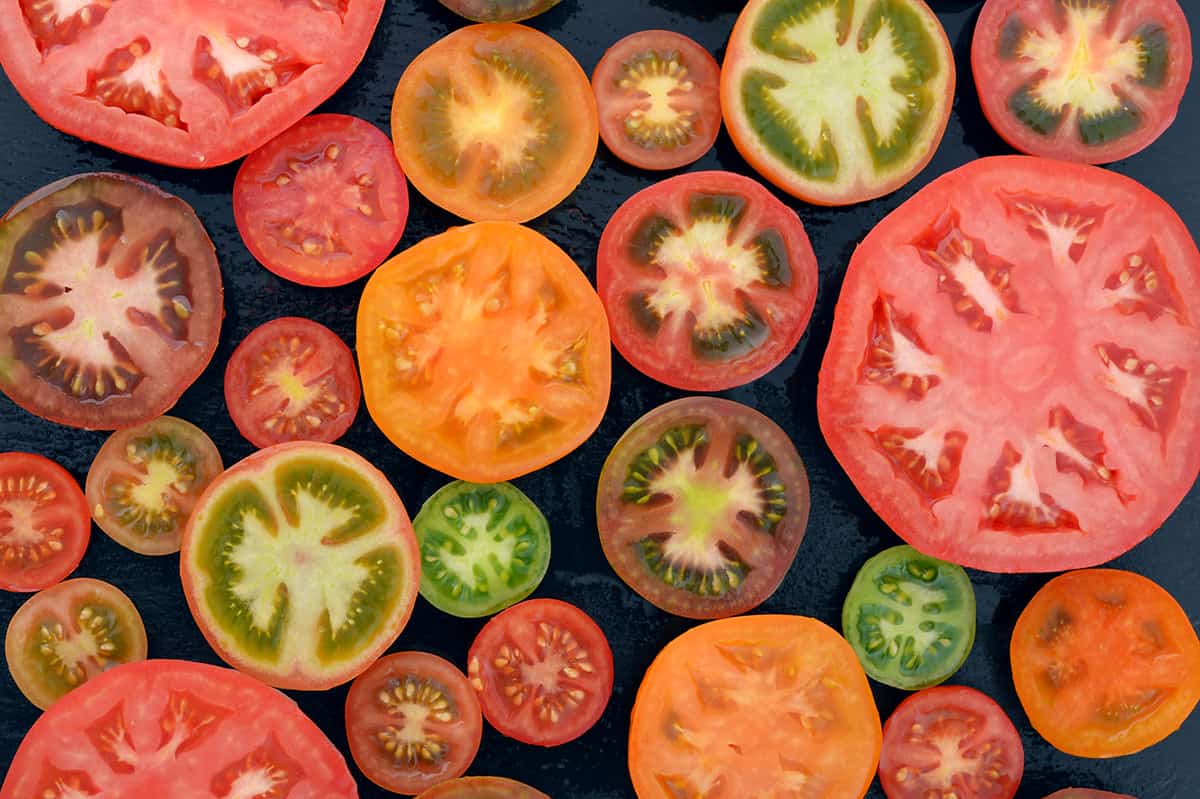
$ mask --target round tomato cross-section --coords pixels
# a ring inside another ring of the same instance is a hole
[[[615,346],[633,366],[656,380],[685,390],[714,392],[751,382],[776,366],[795,348],[813,312],[818,282],[817,261],[800,218],[756,181],[730,172],[704,171],[670,178],[639,192],[621,206],[607,224],[601,238],[597,260],[597,285],[608,315]]]
[[[358,310],[356,342],[367,408],[382,432],[406,453],[431,467],[466,481],[491,483],[512,479],[544,466],[571,452],[595,431],[608,404],[611,376],[609,329],[602,304],[588,280],[567,254],[539,233],[511,222],[469,224],[426,239],[387,262],[368,281]]]
[[[1158,528],[1185,495],[1200,471],[1200,336],[1194,315],[1200,304],[1200,255],[1184,223],[1160,198],[1130,179],[1095,167],[1014,156],[979,160],[937,179],[883,220],[858,247],[847,270],[820,376],[818,406],[821,428],[833,452],[872,507],[895,531],[924,554],[990,571],[1050,571],[1100,564],[1125,552]]]
[[[72,0],[68,2],[0,1],[0,64],[21,95],[44,120],[67,133],[143,159],[189,168],[215,167],[246,155],[300,119],[340,87],[361,61],[381,15],[385,0],[240,0],[236,3],[205,0]]]
[[[628,756],[632,782],[639,799],[704,796],[715,789],[730,797],[761,797],[790,794],[862,799],[871,784],[879,758],[881,735],[880,721],[867,679],[848,643],[833,630],[815,619],[786,615],[753,615],[710,622],[691,629],[669,643],[652,663],[638,690],[631,721]]]
[[[261,450],[225,471],[202,496],[189,519],[182,544],[181,569],[185,595],[196,622],[215,651],[231,665],[276,687],[319,691],[348,681],[366,669],[396,638],[409,619],[419,586],[419,563],[417,545],[406,510],[387,478],[359,455],[336,445],[295,441]]]
[[[0,590],[23,592],[39,591],[61,581],[79,565],[90,539],[91,527],[86,499],[72,475],[56,463],[39,455],[16,452],[0,453]]]
[[[498,777],[464,777],[442,783],[420,794],[416,799],[550,799],[547,795],[527,785],[510,779]]]
[[[209,665],[175,660],[153,660],[117,666],[71,692],[40,717],[26,735],[11,764],[0,792],[0,799],[104,797],[191,797],[209,799],[245,799],[271,796],[292,799],[357,799],[356,784],[341,754],[290,698],[241,673]]]
[[[223,314],[221,277],[213,245],[192,209],[182,201],[132,177],[97,172],[59,180],[24,199],[0,219],[0,317],[6,321],[0,340],[0,389],[21,407],[53,422],[90,429],[118,429],[146,422],[164,413],[207,366],[216,348]]]

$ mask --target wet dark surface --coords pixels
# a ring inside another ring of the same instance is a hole
[[[786,582],[761,611],[807,614],[838,625],[842,600],[859,565],[870,555],[898,541],[858,495],[821,441],[815,413],[816,378],[844,268],[855,245],[877,221],[934,176],[982,155],[1010,152],[983,120],[968,69],[969,42],[979,2],[934,2],[955,48],[960,86],[946,137],[934,161],[914,182],[890,197],[846,209],[816,209],[785,197],[805,222],[821,265],[821,288],[810,330],[793,355],[764,379],[721,395],[755,406],[790,431],[812,478],[812,515],[807,537]],[[618,437],[635,418],[681,393],[651,382],[616,358],[611,408],[595,436],[566,460],[515,482],[542,507],[553,528],[554,548],[550,572],[536,595],[566,599],[581,606],[601,624],[612,642],[618,676],[610,708],[596,728],[576,742],[548,751],[521,745],[488,730],[471,773],[503,775],[527,781],[559,799],[614,799],[633,796],[624,763],[629,714],[641,676],[659,648],[693,623],[661,614],[626,588],[607,567],[592,518],[595,486],[603,459]],[[229,199],[236,165],[198,173],[150,165],[62,135],[41,123],[0,78],[0,206],[68,173],[98,169],[123,171],[151,180],[193,204],[217,246],[225,278],[227,317],[216,359],[173,411],[208,431],[230,464],[253,451],[235,430],[222,402],[221,371],[237,343],[255,326],[278,315],[305,315],[326,324],[353,344],[355,310],[363,281],[335,290],[310,289],[282,281],[255,263],[238,238]],[[952,682],[975,686],[1001,702],[1025,740],[1027,768],[1019,798],[1036,799],[1069,784],[1103,788],[1149,799],[1191,797],[1200,783],[1200,714],[1194,714],[1179,733],[1145,753],[1107,761],[1080,760],[1059,753],[1035,735],[1014,696],[1006,648],[1017,615],[1048,576],[1004,576],[972,572],[978,597],[979,631],[975,651]],[[667,28],[685,32],[721,57],[740,2],[677,0],[568,0],[532,23],[567,46],[589,73],[609,44],[642,28]],[[177,556],[152,559],[131,554],[97,531],[77,575],[106,579],[130,594],[147,623],[152,656],[218,662],[191,620],[179,585]],[[462,23],[433,0],[392,0],[362,67],[322,110],[354,114],[387,128],[391,94],[403,67],[422,49]],[[623,200],[658,177],[621,165],[602,148],[585,182],[564,204],[531,224],[566,249],[593,277],[595,249],[604,223]],[[1200,101],[1193,86],[1174,127],[1146,152],[1111,167],[1145,183],[1173,205],[1197,233],[1200,229],[1195,146],[1200,137]],[[1200,557],[1194,535],[1200,514],[1200,491],[1194,490],[1161,530],[1114,565],[1144,573],[1171,591],[1195,622],[1200,616]],[[105,434],[69,430],[40,420],[0,399],[0,447],[39,452],[64,464],[81,481]],[[385,441],[363,409],[342,443],[372,459],[391,478],[411,512],[448,479],[413,462]],[[450,618],[421,601],[395,648],[432,650],[465,667],[466,650],[482,622]],[[0,764],[6,764],[37,715],[4,672],[0,676]],[[345,752],[342,717],[345,688],[295,698]],[[402,249],[456,222],[415,194]],[[723,132],[714,150],[689,169],[723,168],[751,174]],[[903,695],[875,685],[879,707],[885,719]],[[4,624],[25,597],[0,592],[0,624]],[[359,777],[363,797],[388,795]]]

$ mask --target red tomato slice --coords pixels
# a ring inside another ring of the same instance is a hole
[[[674,31],[646,30],[626,36],[607,50],[594,71],[592,83],[598,107],[601,137],[608,148],[622,161],[644,169],[661,170],[677,168],[694,162],[712,148],[720,128],[720,68],[711,54],[692,39]]]
[[[0,799],[82,799],[86,797],[212,797],[216,799],[357,799],[354,779],[337,749],[291,699],[248,676],[210,665],[172,660],[153,660],[120,666],[94,678],[55,704],[28,731],[0,788]]]
[[[225,399],[230,414],[242,435],[257,447],[302,440],[330,443],[341,437],[352,424],[360,403],[361,387],[352,352],[334,332],[314,321],[297,317],[282,317],[260,325],[236,348],[227,365],[224,380]]]
[[[391,253],[403,234],[409,209],[407,185],[388,136],[366,121],[347,115],[324,114],[307,117],[249,156],[239,170],[234,184],[233,199],[236,221],[245,244],[258,261],[280,277],[308,286],[342,286],[372,271]]]
[[[1094,167],[1022,157],[980,159],[936,180],[882,221],[858,248],[847,271],[820,377],[818,407],[822,431],[837,458],[875,511],[906,540],[927,555],[991,571],[1052,571],[1101,563],[1124,553],[1159,527],[1195,482],[1200,464],[1200,335],[1192,317],[1200,303],[1200,253],[1182,221],[1158,196],[1127,178]]]
[[[1011,799],[1015,794],[1024,771],[1024,751],[1019,734],[1001,707],[983,693],[965,686],[940,686],[917,692],[900,704],[885,724],[879,770],[880,782],[888,799],[926,799],[931,796],[955,796],[961,799]]]
[[[550,799],[547,795],[527,785],[510,779],[497,777],[464,777],[442,783],[420,794],[416,799]]]
[[[549,747],[566,743],[581,736],[599,720],[611,696],[614,678],[612,654],[604,632],[587,614],[573,605],[553,599],[526,600],[496,615],[481,630],[470,649],[468,675],[480,698],[483,714],[500,733],[520,741]]]
[[[675,176],[639,192],[622,205],[608,223],[601,238],[597,262],[597,285],[609,318],[615,346],[633,366],[656,380],[684,390],[716,391],[748,383],[774,368],[795,348],[812,314],[819,275],[815,255],[799,217],[756,181],[730,172],[708,171]]]
[[[79,565],[90,538],[91,522],[85,498],[75,479],[61,466],[39,455],[16,452],[0,453],[0,590],[31,592],[41,590],[61,581]]]
[[[1049,0],[987,0],[976,25],[971,54],[974,78],[985,115],[999,134],[1016,149],[1035,155],[1093,163],[1107,163],[1133,155],[1153,143],[1173,122],[1188,82],[1192,64],[1191,37],[1185,14],[1176,0],[1118,0],[1102,3]]]
[[[29,0],[0,0],[0,63],[21,95],[45,121],[65,132],[147,160],[189,168],[216,167],[248,154],[303,117],[344,83],[362,59],[381,14],[385,0],[241,0],[237,3],[206,0],[72,0],[66,3]]]

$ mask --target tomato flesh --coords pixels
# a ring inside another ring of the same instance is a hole
[[[75,480],[65,469],[47,458],[33,454],[8,452],[0,454],[0,590],[23,592],[39,591],[61,581],[77,567],[88,545],[91,528],[86,499]]]
[[[547,795],[529,786],[510,779],[497,777],[464,777],[442,783],[420,794],[416,799],[550,799]]]

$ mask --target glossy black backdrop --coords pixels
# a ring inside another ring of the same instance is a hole
[[[845,209],[817,209],[784,197],[802,215],[821,267],[820,293],[809,331],[795,352],[768,377],[722,395],[749,404],[772,417],[792,434],[812,477],[813,511],[807,536],[785,584],[760,611],[807,614],[838,626],[842,599],[858,566],[871,554],[898,541],[858,495],[823,443],[815,415],[816,379],[842,277],[855,244],[886,214],[932,178],[979,156],[1010,152],[982,118],[969,70],[970,39],[980,2],[934,2],[955,49],[960,83],[947,135],[932,164],[909,186],[881,200]],[[608,568],[599,545],[593,515],[594,489],[603,459],[615,440],[638,416],[681,393],[646,379],[616,357],[611,408],[594,437],[559,463],[515,482],[543,508],[553,527],[554,547],[550,571],[536,596],[559,597],[580,605],[602,625],[613,645],[617,674],[612,702],[598,726],[576,742],[549,751],[518,744],[488,729],[471,773],[509,776],[537,786],[557,799],[614,799],[632,796],[625,761],[628,718],[640,678],[658,650],[692,623],[660,613],[628,590]],[[236,431],[225,409],[221,387],[223,368],[234,347],[254,326],[280,315],[316,318],[353,344],[356,307],[363,280],[341,289],[311,289],[287,283],[260,267],[243,247],[234,224],[229,197],[236,165],[199,173],[151,165],[63,135],[38,121],[5,79],[0,79],[0,205],[6,206],[49,181],[83,170],[119,170],[153,181],[193,204],[216,244],[225,279],[227,316],[215,361],[172,411],[206,429],[229,464],[253,451]],[[1034,734],[1014,694],[1006,651],[1013,624],[1029,598],[1049,578],[972,573],[978,597],[979,633],[973,654],[953,681],[981,689],[1004,705],[1023,735],[1027,766],[1019,798],[1036,799],[1069,784],[1105,788],[1147,799],[1193,797],[1200,788],[1200,712],[1178,733],[1146,753],[1110,761],[1079,760],[1060,754]],[[734,0],[568,0],[531,23],[567,46],[589,74],[607,46],[637,29],[664,28],[685,32],[720,57],[741,3]],[[180,592],[177,555],[153,560],[125,551],[97,530],[77,575],[109,580],[131,595],[147,623],[151,656],[219,662],[197,631]],[[359,115],[387,130],[392,90],[405,65],[426,46],[464,23],[432,0],[391,0],[362,67],[321,110]],[[624,166],[602,148],[586,180],[566,202],[531,224],[566,249],[594,278],[595,248],[606,221],[624,199],[662,177]],[[1148,151],[1112,167],[1141,181],[1166,198],[1200,234],[1200,194],[1195,148],[1200,136],[1200,97],[1194,85],[1173,128]],[[1195,624],[1200,614],[1200,559],[1193,535],[1200,515],[1200,490],[1194,490],[1159,533],[1114,564],[1152,577],[1177,597]],[[81,482],[105,434],[71,430],[36,419],[0,398],[0,449],[38,452],[63,463]],[[363,409],[342,443],[367,456],[390,477],[411,512],[448,478],[422,467],[388,444]],[[448,618],[421,600],[395,648],[430,650],[465,667],[466,651],[481,622]],[[2,670],[0,677],[0,762],[6,766],[37,713]],[[345,688],[295,698],[344,752],[343,707]],[[457,222],[413,192],[412,210],[402,249]],[[690,169],[722,168],[753,175],[723,132],[714,150]],[[875,685],[879,707],[885,719],[903,695]],[[0,628],[25,597],[0,592]],[[363,797],[388,796],[356,773]],[[882,799],[876,782],[870,797]]]

